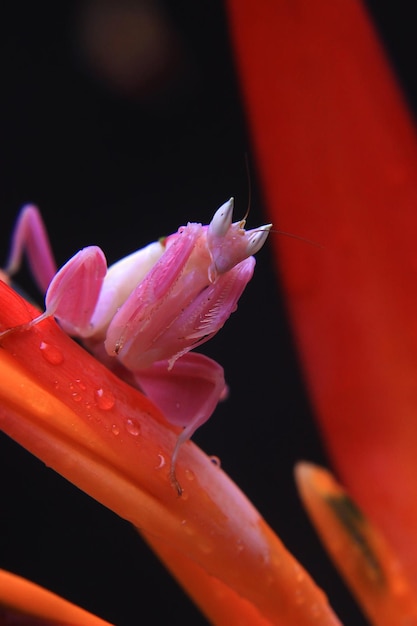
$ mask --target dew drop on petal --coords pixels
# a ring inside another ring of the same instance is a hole
[[[210,456],[210,460],[212,464],[220,468],[221,466],[221,461],[219,457],[215,456]]]
[[[304,572],[303,572],[300,567],[300,571],[296,574],[296,580],[299,584],[300,583],[304,582],[306,576]]]
[[[80,379],[76,379],[76,381],[75,381],[80,389],[83,391],[85,391],[87,388],[86,384]]]
[[[100,388],[95,391],[95,397],[97,405],[100,409],[104,410],[108,410],[112,409],[115,403],[115,398],[112,392],[108,390],[104,390],[103,388]]]
[[[236,545],[237,553],[239,554],[244,550],[244,546],[242,541],[243,540],[239,539],[236,541]]]
[[[74,401],[76,402],[80,402],[82,400],[82,396],[77,392],[74,392],[71,394]]]
[[[111,429],[112,432],[115,436],[119,435],[120,431],[120,429],[118,425],[116,424],[112,424]]]
[[[162,454],[158,454],[158,465],[155,466],[155,469],[161,469],[165,466],[166,462],[165,458]]]
[[[58,365],[62,363],[64,359],[62,352],[55,346],[42,341],[39,346],[41,351],[42,355],[47,362],[53,365]]]
[[[195,475],[193,471],[189,469],[185,469],[184,473],[186,477],[189,481],[193,481],[195,479]]]
[[[140,424],[134,419],[130,419],[130,418],[126,420],[126,430],[133,436],[138,436],[140,433]]]
[[[305,604],[306,600],[304,592],[300,588],[295,590],[295,603],[299,606]]]
[[[198,545],[198,547],[201,551],[203,554],[207,555],[213,552],[213,547],[209,543],[201,542]]]

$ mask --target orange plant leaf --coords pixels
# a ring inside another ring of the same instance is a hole
[[[410,626],[417,624],[417,598],[398,560],[380,533],[366,518],[344,490],[328,471],[309,463],[298,463],[295,474],[299,492],[308,513],[319,535],[336,565],[372,623],[381,626],[391,626],[395,624],[406,624]]]
[[[351,494],[372,520],[376,521],[406,564],[417,585],[417,503],[413,489],[417,481],[417,328],[416,324],[417,298],[416,234],[417,230],[417,145],[415,129],[368,18],[360,2],[327,0],[287,2],[229,0],[230,25],[271,221],[275,226],[323,244],[321,248],[276,236],[277,263],[283,279],[290,315],[313,404],[332,458]]]
[[[175,444],[178,429],[168,425],[163,417],[143,395],[120,380],[62,332],[53,320],[48,319],[24,332],[16,331],[2,337],[0,355],[0,426],[9,435],[77,486],[139,528],[181,583],[217,624],[230,623],[231,607],[236,606],[236,615],[244,615],[248,605],[253,605],[250,611],[260,625],[267,623],[286,626],[295,622],[301,626],[320,623],[324,626],[339,624],[324,595],[298,563],[288,552],[250,503],[220,468],[216,467],[191,441],[184,445],[179,456],[176,474],[185,492],[179,498],[169,479],[169,459]],[[0,282],[0,328],[7,328],[30,321],[38,312],[4,284]]]
[[[47,626],[112,626],[107,622],[103,620],[33,583],[6,571],[0,569],[0,624],[23,624],[38,626],[42,625]]]

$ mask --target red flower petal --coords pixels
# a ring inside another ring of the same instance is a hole
[[[414,128],[367,17],[359,2],[330,0],[285,2],[229,0],[231,24],[270,213],[275,226],[323,244],[322,249],[276,236],[277,259],[283,277],[296,337],[318,418],[336,466],[355,499],[373,520],[377,521],[402,556],[417,583],[417,503],[414,492],[417,481],[417,285],[416,244],[417,222],[417,144]]]
[[[319,621],[322,626],[337,626],[338,622],[324,596],[230,479],[190,441],[181,448],[177,465],[177,476],[184,490],[179,498],[169,479],[169,460],[175,445],[178,430],[168,424],[146,397],[120,380],[62,332],[53,320],[48,319],[25,331],[15,331],[1,338],[0,363],[0,425],[4,431],[73,483],[135,525],[210,618],[218,624],[229,624],[232,613],[236,619],[249,615],[252,624],[264,624],[311,626]],[[37,311],[0,282],[0,329],[28,322],[37,315]]]
[[[63,626],[68,623],[74,626],[111,626],[110,624],[52,593],[20,577],[0,569],[0,623],[5,624],[25,626]]]

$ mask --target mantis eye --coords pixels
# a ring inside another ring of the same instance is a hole
[[[263,246],[267,238],[272,227],[272,224],[268,224],[259,229],[256,230],[251,233],[248,238],[247,251],[249,257],[257,253]]]
[[[217,237],[224,237],[227,233],[232,223],[232,217],[234,205],[234,200],[235,199],[231,198],[221,206],[215,213],[210,223],[209,228],[211,234]]]
[[[211,255],[212,263],[209,269],[209,276],[210,282],[214,282],[219,274],[223,274],[229,271],[239,263],[258,252],[264,244],[270,231],[272,224],[268,224],[251,230],[245,230],[246,217],[242,220],[238,222],[232,223],[232,217],[234,202],[232,197],[218,209],[208,227],[207,234],[207,243]]]

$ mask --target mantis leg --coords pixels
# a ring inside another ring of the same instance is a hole
[[[189,352],[178,359],[170,370],[168,367],[168,361],[161,361],[156,363],[148,369],[135,373],[135,377],[141,388],[162,411],[169,422],[175,425],[185,427],[178,438],[171,458],[170,473],[170,480],[180,496],[182,489],[176,477],[175,468],[181,446],[192,436],[196,429],[209,419],[218,403],[224,396],[226,386],[223,369],[217,362],[199,353]]]
[[[23,254],[26,254],[31,271],[42,293],[45,293],[52,279],[56,272],[56,266],[46,229],[39,211],[35,205],[25,205],[21,210],[18,217],[12,238],[12,242],[8,262],[4,271],[7,276],[12,276],[19,270],[21,263]]]

